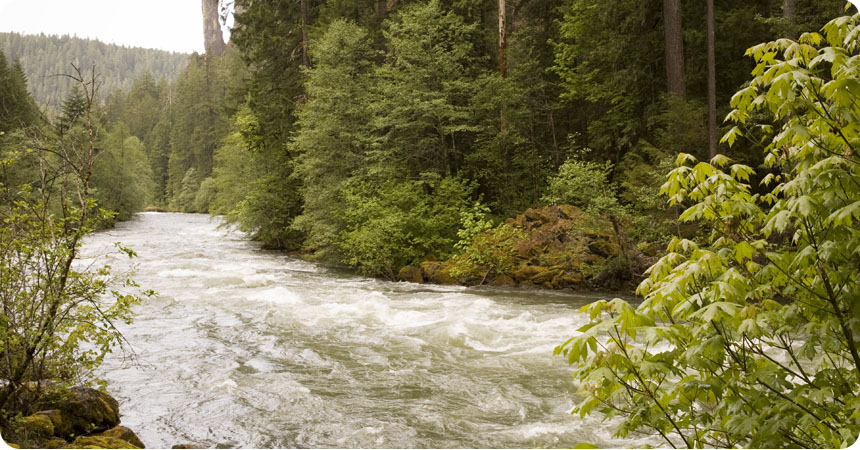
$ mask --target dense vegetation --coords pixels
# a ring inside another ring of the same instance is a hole
[[[687,207],[679,220],[698,223],[708,232],[696,240],[675,237],[638,290],[646,299],[637,309],[620,299],[597,302],[584,308],[593,321],[557,350],[576,364],[576,375],[586,399],[575,408],[582,415],[597,410],[624,418],[618,431],[622,435],[643,431],[657,434],[673,447],[838,448],[853,445],[860,431],[860,370],[858,306],[860,256],[860,162],[857,158],[860,83],[857,58],[860,15],[832,20],[821,33],[804,33],[797,41],[779,40],[755,46],[748,52],[757,62],[752,81],[734,96],[729,120],[736,125],[723,137],[730,145],[743,136],[763,142],[764,163],[757,169],[720,155],[707,163],[682,153],[662,189],[672,203]]]
[[[122,185],[137,201],[111,200],[123,219],[145,200],[163,209],[222,214],[269,247],[299,250],[321,261],[348,265],[368,274],[395,277],[401,267],[456,256],[470,245],[462,236],[474,236],[529,208],[568,203],[611,222],[613,239],[622,250],[594,269],[594,280],[635,279],[669,239],[678,211],[657,198],[658,188],[675,155],[684,150],[703,160],[716,150],[717,120],[729,112],[729,101],[754,66],[740,55],[753,44],[818,28],[844,10],[842,0],[819,2],[765,0],[721,3],[713,16],[717,37],[711,48],[719,64],[716,74],[707,71],[708,35],[703,4],[675,0],[665,5],[637,2],[613,4],[588,0],[502,2],[503,9],[484,1],[387,2],[370,5],[359,2],[237,2],[236,29],[223,56],[195,55],[173,85],[146,75],[136,80],[128,91],[112,91],[98,114],[116,146],[131,137],[129,154],[145,153],[153,180],[134,189]],[[751,167],[763,163],[754,138],[719,150]],[[474,261],[452,268],[456,273],[489,273],[499,268]],[[698,228],[688,226],[680,230],[691,236]],[[468,231],[470,220],[484,227]],[[709,113],[709,100],[719,107]]]
[[[30,90],[37,104],[59,111],[63,101],[76,85],[70,78],[57,75],[67,74],[71,70],[70,63],[87,68],[95,64],[100,74],[101,92],[108,93],[116,90],[129,91],[134,80],[149,72],[156,80],[164,79],[168,82],[173,82],[185,67],[189,55],[164,51],[107,44],[94,40],[67,36],[41,35],[24,35],[13,32],[0,32],[0,49],[4,50],[8,61],[18,61],[30,81]]]
[[[49,122],[39,115],[35,103],[27,91],[26,79],[19,65],[10,66],[0,52],[0,124],[0,221],[0,395],[0,430],[4,437],[29,438],[19,432],[20,414],[33,413],[34,400],[45,390],[55,390],[92,381],[92,372],[115,346],[123,342],[116,325],[119,321],[131,321],[131,306],[140,300],[140,293],[128,274],[115,272],[102,261],[96,260],[82,268],[80,250],[82,240],[89,232],[114,220],[115,213],[100,206],[124,212],[141,206],[119,204],[135,197],[114,189],[127,182],[131,189],[143,189],[145,179],[132,171],[148,166],[135,138],[122,139],[121,131],[114,130],[103,137],[103,129],[93,113],[97,81],[92,71],[87,78],[78,70],[68,76],[78,84],[57,119]],[[121,251],[132,257],[135,252],[117,245]],[[120,183],[112,177],[124,177]]]
[[[552,207],[553,214],[600,226],[616,248],[594,268],[595,280],[641,276],[643,264],[652,264],[638,290],[646,299],[637,309],[621,300],[590,305],[591,323],[558,350],[573,362],[586,399],[576,410],[624,417],[618,433],[652,432],[674,446],[834,447],[851,444],[860,430],[857,281],[860,184],[857,171],[858,117],[857,16],[846,18],[843,0],[657,1],[539,0],[324,1],[272,2],[238,0],[232,41],[222,56],[194,55],[173,84],[147,73],[95,106],[89,92],[69,91],[55,119],[40,118],[26,90],[25,64],[0,59],[2,94],[3,218],[14,219],[25,193],[75,186],[113,218],[124,219],[147,204],[172,210],[219,213],[269,247],[300,251],[320,261],[350,266],[366,274],[395,278],[400,268],[449,258],[453,275],[481,280],[510,269],[526,236],[522,224],[503,221],[534,207]],[[79,132],[83,116],[91,126],[92,180],[39,184],[40,163],[21,148],[56,149]],[[29,199],[22,204],[53,211],[86,211],[93,205],[70,209]]]

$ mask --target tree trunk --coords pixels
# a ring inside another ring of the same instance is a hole
[[[783,16],[790,24],[794,23],[796,15],[796,0],[784,0],[783,5]]]
[[[680,0],[663,0],[664,34],[665,32],[665,56],[668,92],[676,95],[686,101],[684,49],[682,26],[682,20]]]
[[[506,78],[507,66],[507,40],[506,35],[507,21],[506,0],[498,0],[498,32],[499,30],[498,43],[499,71],[502,78]]]
[[[202,0],[203,27],[204,29],[204,42],[205,54],[218,57],[223,54],[226,46],[224,42],[220,23],[219,8],[219,0]]]
[[[498,47],[499,69],[500,76],[504,79],[507,75],[507,13],[506,0],[498,0]],[[500,131],[504,134],[507,130],[507,120],[506,116],[507,102],[503,100],[500,113]],[[501,146],[504,148],[504,144]]]
[[[783,17],[787,24],[788,33],[788,37],[793,38],[797,37],[796,33],[797,29],[795,28],[796,24],[796,0],[784,0],[783,5]]]
[[[708,131],[709,153],[711,159],[718,154],[718,143],[716,113],[716,80],[715,57],[715,25],[714,0],[707,0],[707,36],[708,100]]]

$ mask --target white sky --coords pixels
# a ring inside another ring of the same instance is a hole
[[[135,47],[154,48],[179,52],[203,52],[201,0],[0,0],[0,31],[11,31],[30,34],[67,34],[85,38],[96,38],[103,42]]]

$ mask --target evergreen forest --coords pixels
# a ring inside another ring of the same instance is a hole
[[[0,32],[0,48],[4,51],[8,64],[19,62],[29,81],[29,89],[36,103],[55,112],[61,108],[62,102],[71,92],[75,84],[70,78],[61,76],[70,72],[72,63],[82,67],[90,67],[94,64],[98,67],[101,94],[107,94],[119,90],[128,92],[134,81],[148,73],[157,81],[162,79],[171,84],[184,69],[189,55],[158,50],[121,46],[72,36],[38,35],[28,35],[12,32]]]

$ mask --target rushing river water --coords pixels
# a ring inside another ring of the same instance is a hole
[[[116,354],[109,357],[99,373],[120,403],[123,424],[133,429],[149,447],[167,447],[179,443],[224,447],[445,447],[570,447],[582,441],[620,448],[645,442],[612,440],[608,425],[597,418],[582,419],[569,413],[576,399],[571,371],[562,357],[553,357],[551,350],[587,320],[576,310],[594,298],[550,292],[481,289],[386,282],[334,271],[275,252],[264,251],[240,233],[217,227],[220,221],[205,215],[145,213],[113,230],[97,233],[85,244],[85,254],[92,256],[109,253],[117,240],[138,252],[136,281],[160,294],[135,308],[137,317],[133,325],[120,327],[136,353],[135,362]],[[111,264],[120,268],[125,260],[117,257]]]

